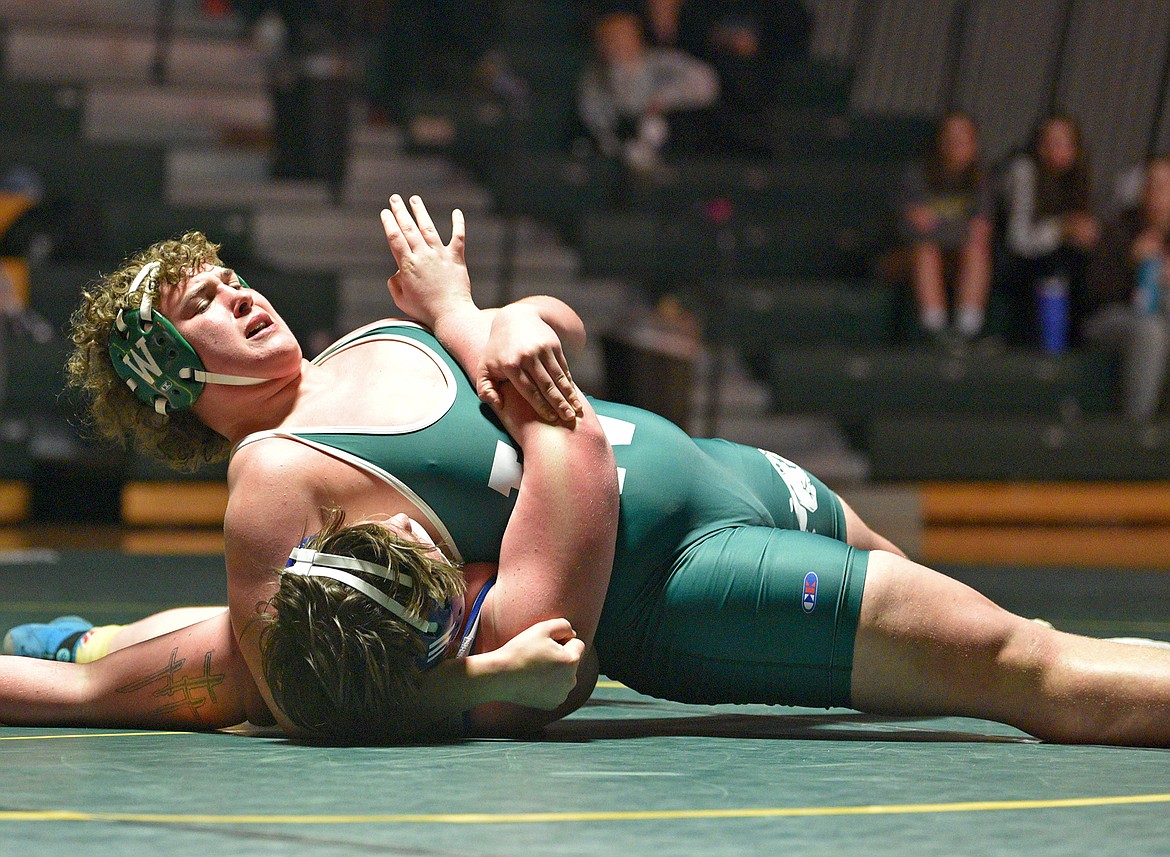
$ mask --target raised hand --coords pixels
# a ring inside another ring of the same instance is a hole
[[[398,272],[389,278],[387,285],[395,304],[409,316],[434,330],[438,319],[449,313],[476,309],[471,297],[471,287],[464,257],[465,227],[463,215],[457,208],[452,213],[452,233],[450,242],[445,246],[420,196],[411,196],[409,210],[402,197],[396,194],[390,197],[388,208],[381,211],[381,219],[389,246],[399,267]]]

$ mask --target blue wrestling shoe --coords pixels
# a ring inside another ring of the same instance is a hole
[[[84,634],[92,628],[93,624],[78,616],[61,616],[48,623],[31,623],[18,626],[12,629],[5,635],[2,648],[3,654],[71,662],[78,642]]]

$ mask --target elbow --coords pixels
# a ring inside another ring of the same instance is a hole
[[[612,446],[595,412],[586,403],[586,412],[582,418],[578,420],[576,426],[573,430],[577,435],[577,441],[583,449],[587,450],[588,467],[601,478],[613,479],[613,498],[616,505],[618,487],[617,466]]]

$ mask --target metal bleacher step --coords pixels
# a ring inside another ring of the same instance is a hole
[[[866,440],[877,479],[948,480],[1170,480],[1170,422],[1163,420],[1143,425],[1134,425],[1114,416],[1098,415],[1072,419],[1034,415],[945,414],[893,415],[874,419],[868,427]]]
[[[0,16],[10,25],[37,25],[61,28],[81,28],[89,30],[115,29],[149,31],[155,28],[160,10],[159,0],[0,0]],[[215,35],[236,34],[239,25],[230,17],[218,17],[205,14],[200,0],[173,0],[172,27],[175,33]]]
[[[342,196],[344,206],[371,208],[375,211],[384,206],[390,194],[398,193],[406,197],[416,194],[422,197],[442,233],[450,233],[449,211],[453,208],[459,207],[465,214],[486,210],[491,202],[489,195],[478,185],[466,178],[445,159],[437,156],[412,154],[396,151],[377,152],[357,150],[348,159]],[[476,222],[474,216],[469,229],[474,230]],[[449,215],[440,219],[437,212],[444,212]]]
[[[12,78],[63,82],[146,83],[154,80],[156,60],[162,61],[166,81],[171,84],[200,84],[259,89],[263,87],[265,74],[262,59],[256,50],[243,40],[181,33],[174,36],[160,54],[153,26],[140,28],[126,23],[123,29],[109,29],[109,23],[93,28],[66,28],[56,25],[18,23],[9,25],[4,62],[5,74]]]
[[[269,177],[268,157],[265,153],[216,147],[181,146],[168,149],[166,162],[167,198],[171,204],[195,207],[208,206],[243,206],[323,210],[332,203],[328,186],[322,181],[302,179],[273,179]]]
[[[92,140],[119,142],[214,145],[243,129],[267,128],[271,122],[271,105],[266,93],[255,88],[236,86],[189,85],[161,86],[141,83],[113,84],[98,83],[90,85],[86,92],[85,135]]]

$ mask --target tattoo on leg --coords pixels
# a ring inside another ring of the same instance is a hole
[[[144,689],[159,682],[163,684],[150,694],[155,697],[175,700],[160,706],[155,710],[155,714],[164,714],[188,707],[197,718],[200,709],[211,703],[216,703],[215,687],[225,680],[225,674],[212,674],[211,669],[213,651],[205,652],[202,675],[179,675],[187,659],[178,657],[178,646],[172,650],[167,666],[140,680],[117,689],[119,693],[130,693]]]

